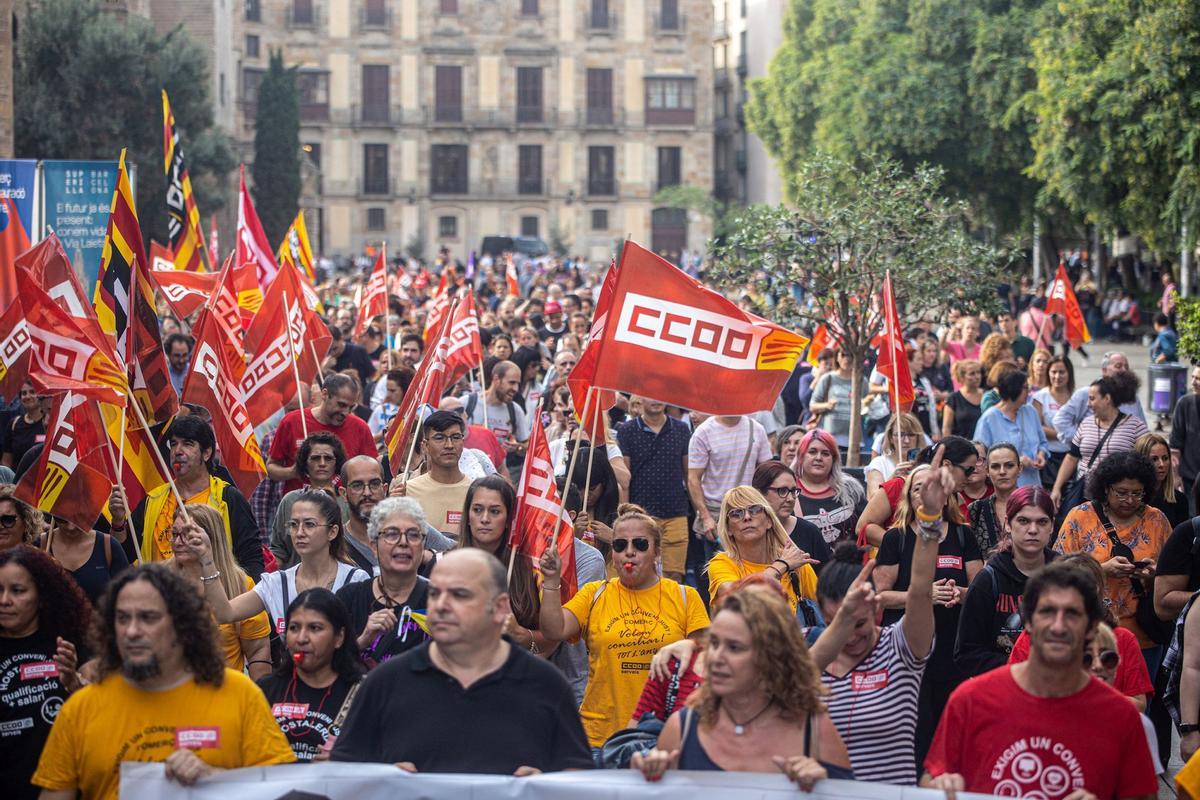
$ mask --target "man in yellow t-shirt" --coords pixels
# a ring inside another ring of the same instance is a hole
[[[177,572],[160,563],[131,568],[111,583],[98,611],[103,621],[99,651],[101,680],[73,694],[61,708],[31,783],[43,788],[42,800],[72,800],[79,793],[84,800],[117,800],[121,762],[165,762],[167,776],[187,786],[221,769],[288,763],[295,759],[261,692],[244,674],[227,669],[216,639],[215,624],[201,597]]]

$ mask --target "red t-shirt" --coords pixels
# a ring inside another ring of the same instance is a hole
[[[470,424],[464,442],[464,447],[480,450],[490,459],[498,471],[506,459],[506,452],[499,443],[495,434],[485,426]]]
[[[347,416],[341,427],[331,427],[319,422],[310,409],[303,409],[309,435],[321,430],[332,433],[342,442],[347,460],[360,455],[366,455],[377,459],[379,455],[373,436],[366,422],[352,414]],[[270,459],[284,466],[294,466],[297,451],[304,438],[304,425],[300,419],[301,410],[297,409],[286,414],[278,425],[268,453]],[[301,477],[285,481],[284,493],[304,487],[305,482]]]
[[[666,708],[667,695],[671,679],[647,678],[646,682],[632,717],[633,720],[639,720],[646,712],[653,712],[658,719],[665,722],[667,717]],[[703,677],[693,670],[700,650],[697,646],[687,666],[680,675],[676,699],[671,713],[682,708],[690,695],[703,684]],[[670,663],[672,673],[679,668],[679,661],[673,658]]]
[[[1063,798],[1080,788],[1103,800],[1157,795],[1157,780],[1139,713],[1126,699],[1098,679],[1092,678],[1083,690],[1062,698],[1040,698],[1027,693],[1013,679],[1010,666],[1003,666],[968,681],[955,690],[949,700],[925,762],[926,770],[933,776],[954,772],[963,776],[966,791],[1009,797],[1036,797],[1052,800]]]
[[[1153,685],[1136,636],[1126,628],[1113,628],[1120,660],[1114,679],[1113,688],[1122,694],[1130,697],[1145,694],[1148,700],[1154,693]],[[1023,630],[1015,642],[1009,658],[1009,665],[1029,660],[1030,640],[1027,633]]]

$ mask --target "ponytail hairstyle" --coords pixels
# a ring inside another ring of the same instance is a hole
[[[822,568],[818,580],[816,593],[818,602],[840,603],[862,570],[864,552],[854,541],[843,541],[834,547],[831,561]]]

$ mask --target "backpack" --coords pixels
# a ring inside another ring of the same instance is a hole
[[[470,421],[474,419],[474,413],[478,405],[479,399],[479,395],[475,392],[468,393],[468,398],[465,410],[466,418]],[[509,429],[510,435],[515,438],[517,429],[516,413],[515,404],[511,399],[506,404],[510,425]]]

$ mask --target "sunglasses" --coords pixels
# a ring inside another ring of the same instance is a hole
[[[612,542],[612,548],[615,553],[624,553],[631,543],[638,552],[647,552],[650,547],[650,540],[646,538],[635,538],[631,539],[621,538],[615,538]]]
[[[15,514],[6,514],[4,515],[0,515],[0,528],[5,528],[5,529],[14,527],[18,520],[18,516]]]
[[[731,509],[727,512],[727,516],[732,520],[739,521],[749,516],[758,516],[764,513],[764,507],[756,504],[745,508],[735,508]],[[781,497],[785,495],[780,494]]]
[[[1116,668],[1120,659],[1119,654],[1113,650],[1105,650],[1100,652],[1098,658],[1100,667],[1110,670]],[[1093,655],[1089,650],[1083,653],[1083,665],[1085,669],[1092,669],[1094,661]]]

